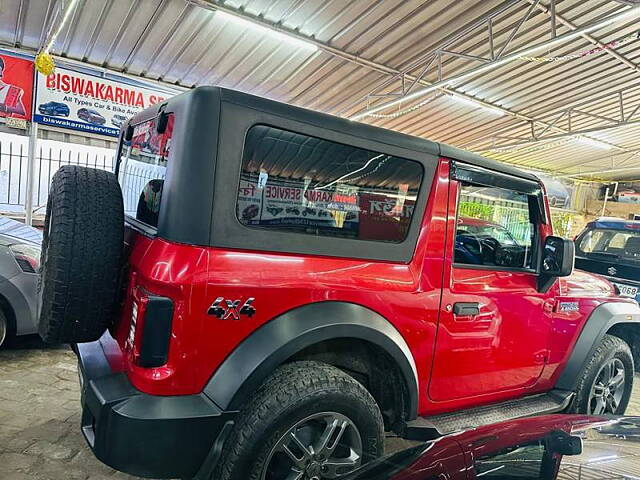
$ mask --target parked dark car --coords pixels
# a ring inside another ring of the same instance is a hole
[[[68,117],[70,113],[70,109],[66,104],[59,102],[52,101],[38,105],[38,110],[40,114],[54,116],[61,116]]]
[[[119,114],[116,114],[112,116],[111,123],[113,125],[117,128],[121,128],[124,123],[127,119],[128,118],[124,116]]]
[[[479,478],[496,480],[527,479],[547,480],[560,479],[636,479],[640,470],[637,459],[640,454],[640,418],[611,418],[570,415],[550,415],[490,425],[439,438],[401,451],[366,465],[349,475],[340,478],[347,480],[473,480]]]
[[[88,123],[98,125],[104,125],[106,121],[104,117],[95,110],[84,108],[78,109],[77,115],[80,119]]]
[[[636,221],[613,218],[601,218],[588,224],[585,228],[576,238],[576,268],[603,275],[612,282],[621,296],[633,298],[640,302],[640,221]]]

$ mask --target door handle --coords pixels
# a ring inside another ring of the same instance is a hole
[[[456,302],[453,306],[453,314],[456,316],[477,316],[480,312],[480,308],[479,303],[475,302]]]

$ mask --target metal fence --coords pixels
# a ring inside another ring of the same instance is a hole
[[[57,150],[40,147],[36,153],[34,173],[34,194],[33,202],[35,215],[44,214],[44,209],[47,201],[51,179],[57,170],[63,165],[77,165],[113,171],[114,165],[113,155],[79,152]],[[0,211],[8,213],[24,213],[27,187],[28,154],[26,145],[0,142]]]

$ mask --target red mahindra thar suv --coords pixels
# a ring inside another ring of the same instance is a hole
[[[541,413],[572,411],[590,414],[623,413],[630,398],[640,329],[640,310],[636,302],[617,297],[608,281],[573,270],[573,243],[553,236],[545,191],[536,176],[452,147],[221,88],[203,86],[137,114],[122,127],[115,174],[67,165],[55,173],[48,202],[43,245],[40,297],[40,333],[47,342],[72,342],[78,355],[83,408],[82,432],[96,456],[111,467],[139,476],[234,480],[335,479],[382,454],[385,430],[409,438],[429,438],[468,427]]]

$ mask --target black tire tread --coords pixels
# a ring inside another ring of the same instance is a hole
[[[612,335],[606,334],[600,343],[596,348],[580,375],[576,390],[576,397],[570,410],[574,413],[586,413],[586,406],[594,377],[597,373],[601,364],[609,357],[620,353],[628,358],[626,359],[631,362],[631,381],[627,377],[626,382],[633,382],[633,358],[630,347],[625,341],[618,337]],[[629,401],[630,393],[625,393],[625,398],[621,404],[623,413],[626,408]]]
[[[314,396],[328,392],[335,392],[348,397],[364,406],[367,412],[379,425],[379,439],[383,437],[383,419],[377,404],[365,387],[350,376],[337,368],[321,362],[311,361],[299,361],[286,364],[278,368],[264,383],[241,410],[231,438],[226,443],[221,457],[222,461],[217,473],[213,478],[217,480],[235,480],[234,467],[248,457],[246,452],[255,446],[256,439],[272,421],[297,404],[311,400]],[[254,480],[255,473],[247,480]],[[381,441],[379,455],[382,449]]]
[[[121,191],[115,175],[110,172],[84,167],[67,165],[60,168],[53,177],[48,202],[42,258],[46,260],[40,284],[42,300],[40,307],[39,332],[44,341],[51,343],[77,343],[97,340],[109,325],[112,317],[122,253],[124,232],[124,211]]]

